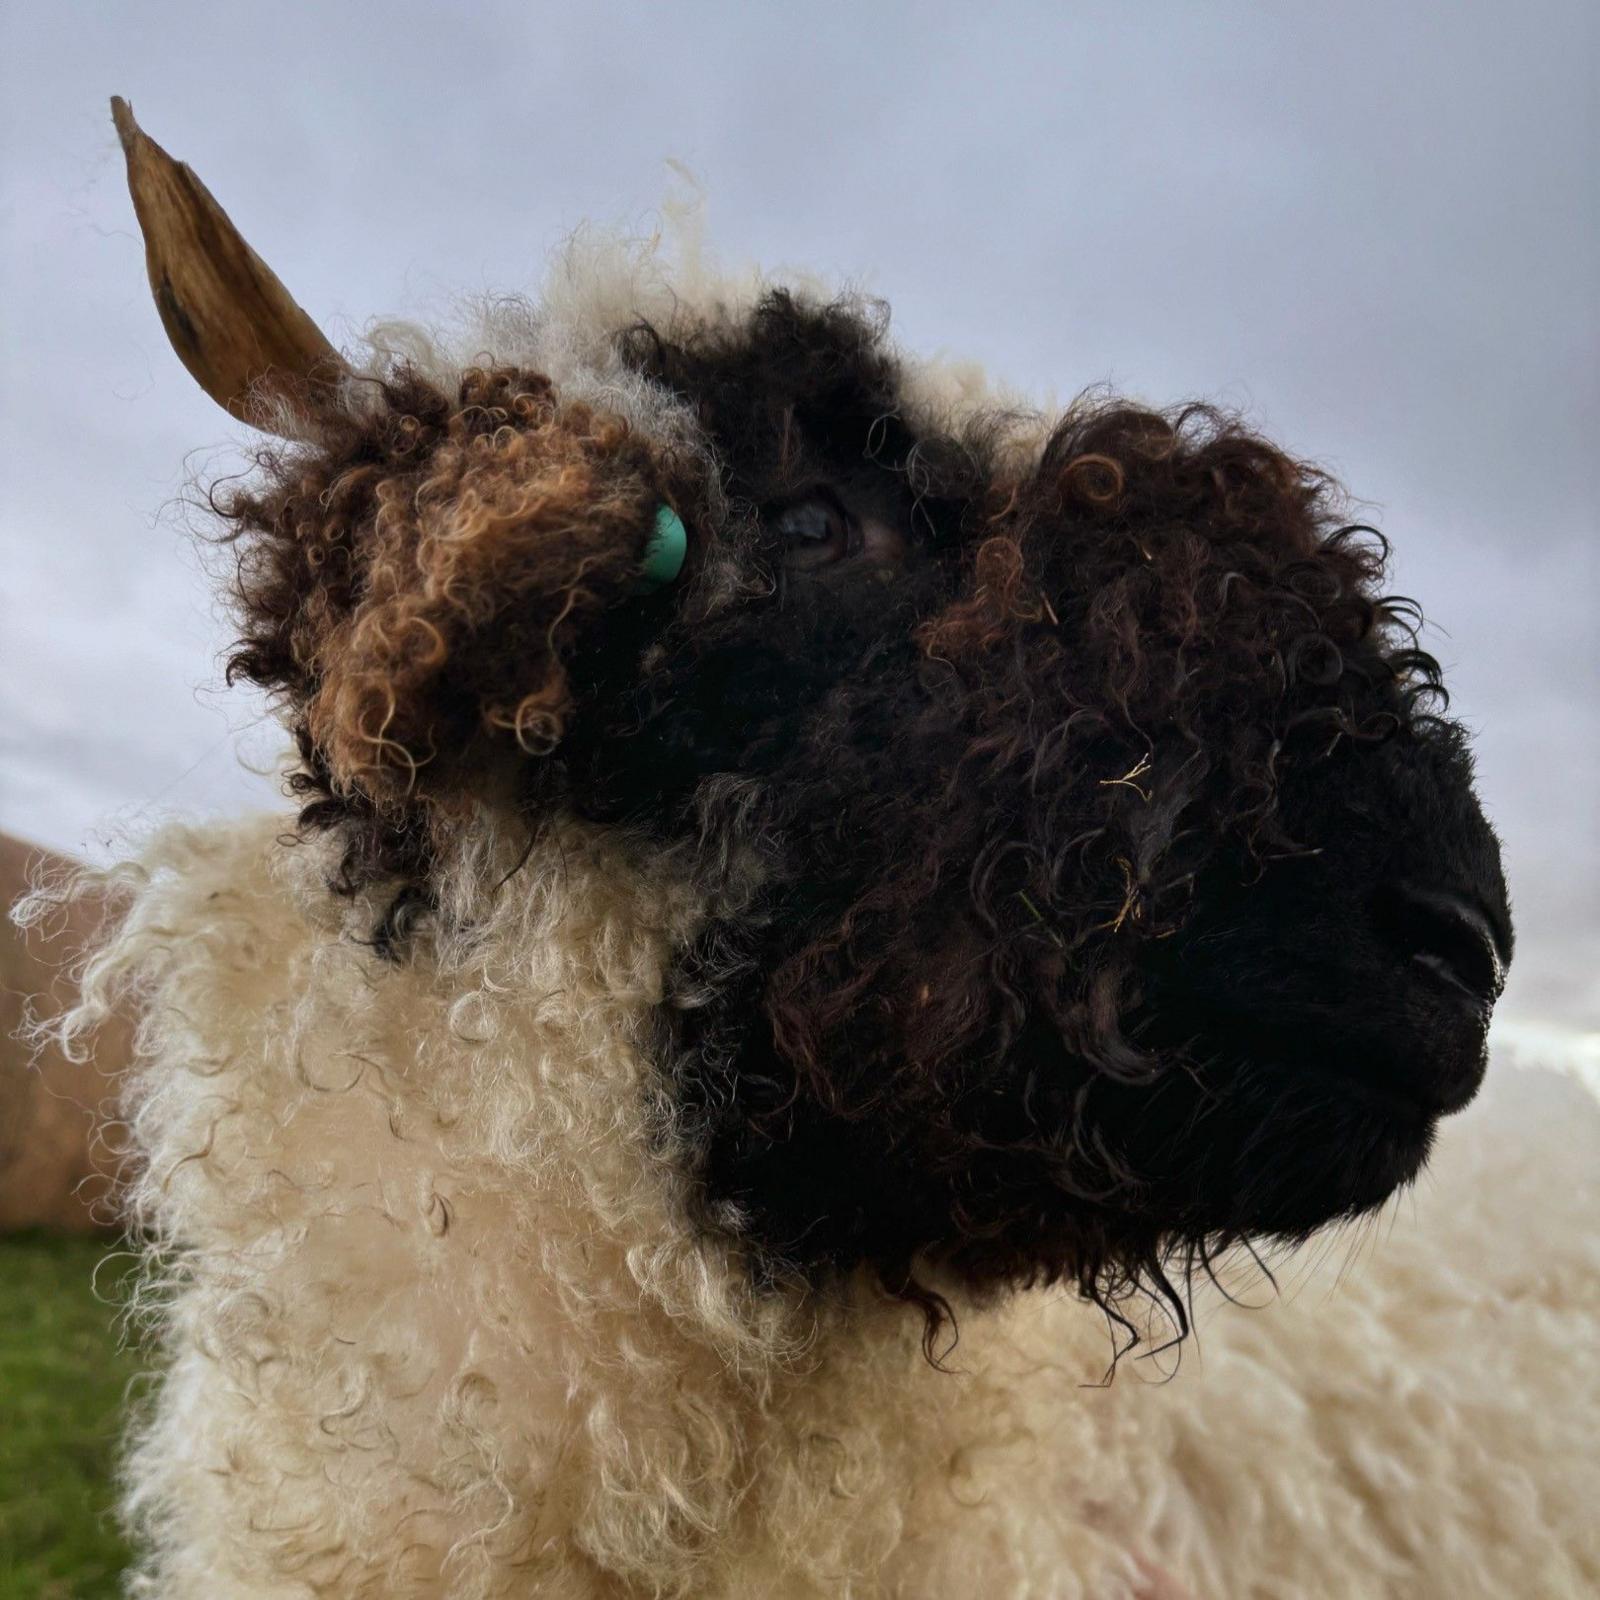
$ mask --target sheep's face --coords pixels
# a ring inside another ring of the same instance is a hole
[[[1064,1278],[1099,1296],[1242,1235],[1294,1236],[1376,1207],[1420,1169],[1438,1118],[1471,1098],[1512,937],[1496,842],[1475,801],[1463,738],[1436,714],[1436,667],[1414,648],[1409,604],[1380,598],[1381,540],[1340,523],[1324,478],[1206,410],[1168,417],[1116,404],[1077,407],[1026,460],[997,423],[947,438],[916,427],[879,329],[850,307],[809,308],[776,294],[745,321],[671,339],[641,328],[620,336],[623,362],[690,406],[705,448],[665,452],[523,372],[472,373],[459,397],[399,374],[378,410],[233,505],[243,532],[241,671],[286,693],[306,754],[307,821],[344,827],[351,875],[395,881],[398,906],[425,904],[432,859],[470,799],[491,798],[529,823],[572,810],[712,881],[728,861],[760,861],[764,890],[716,918],[680,964],[656,1045],[676,1101],[676,1146],[696,1170],[700,1225],[739,1233],[764,1271],[823,1277],[865,1265],[899,1293]],[[662,498],[682,512],[692,548],[675,584],[639,593],[640,555]]]
[[[708,1194],[775,1258],[811,1265],[868,1261],[903,1285],[925,1255],[977,1283],[1063,1275],[1100,1289],[1172,1248],[1247,1234],[1294,1235],[1377,1206],[1421,1167],[1437,1121],[1473,1095],[1512,938],[1497,844],[1474,798],[1463,738],[1437,711],[1435,665],[1414,650],[1408,605],[1376,596],[1382,546],[1362,530],[1339,530],[1323,479],[1210,414],[1171,420],[1112,405],[1069,417],[1026,471],[1006,473],[974,434],[961,441],[920,438],[898,418],[895,370],[852,318],[806,315],[779,299],[738,336],[675,349],[638,335],[632,359],[699,403],[741,514],[721,529],[705,583],[652,638],[641,679],[597,694],[622,712],[590,722],[570,754],[594,815],[753,841],[772,861],[763,917],[716,926],[686,971],[685,990],[710,1001],[680,1014],[677,1080]]]

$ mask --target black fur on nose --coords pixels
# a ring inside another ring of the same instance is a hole
[[[1481,908],[1469,892],[1400,883],[1382,901],[1386,924],[1411,963],[1450,988],[1476,1009],[1492,1006],[1504,986],[1510,936],[1497,930],[1495,913]],[[1498,920],[1504,925],[1503,910]]]

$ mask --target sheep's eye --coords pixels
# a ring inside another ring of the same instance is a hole
[[[838,505],[828,498],[814,497],[789,506],[779,513],[774,524],[777,535],[784,545],[784,564],[791,569],[808,570],[827,566],[852,554],[852,530],[850,520]]]

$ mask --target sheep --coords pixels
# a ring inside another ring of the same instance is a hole
[[[380,328],[362,365],[336,354],[202,187],[116,106],[158,306],[178,353],[215,399],[270,433],[252,479],[214,490],[240,634],[229,672],[271,693],[292,736],[298,815],[167,830],[93,884],[120,905],[58,1030],[67,1041],[132,1000],[141,1016],[122,1107],[134,1152],[126,1213],[147,1243],[140,1300],[164,1340],[164,1379],[129,1446],[126,1509],[145,1549],[131,1592],[169,1597],[1073,1596],[1582,1594],[1595,1580],[1596,1115],[1582,1096],[1536,1079],[1479,1107],[1343,1293],[1246,1310],[1318,1230],[1375,1217],[1423,1171],[1441,1120],[1474,1099],[1513,938],[1498,849],[1411,603],[1383,593],[1384,541],[1346,518],[1332,480],[1208,406],[1165,412],[1093,395],[1048,420],[892,346],[883,309],[856,296],[668,276],[653,249],[578,243],[538,302],[495,302],[454,361],[415,331]]]
[[[130,1045],[126,1018],[115,1016],[92,1042],[86,1041],[69,1058],[55,1049],[32,1050],[27,1041],[27,1018],[57,1010],[67,1002],[71,983],[59,964],[62,950],[93,935],[98,918],[92,901],[72,907],[72,926],[44,925],[25,941],[8,925],[0,927],[0,1236],[41,1228],[78,1234],[109,1230],[116,1210],[107,1197],[117,1166],[117,1154],[93,1136]],[[10,906],[37,876],[63,877],[72,866],[67,860],[0,832],[0,903]]]

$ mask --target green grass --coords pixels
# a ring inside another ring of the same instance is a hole
[[[125,1256],[109,1262],[98,1273],[98,1299],[93,1275],[110,1250],[104,1242],[24,1236],[0,1239],[0,1600],[91,1600],[115,1596],[127,1553],[112,1516],[112,1475],[125,1390],[140,1366],[137,1353],[120,1349],[114,1326],[117,1279],[127,1265]]]

